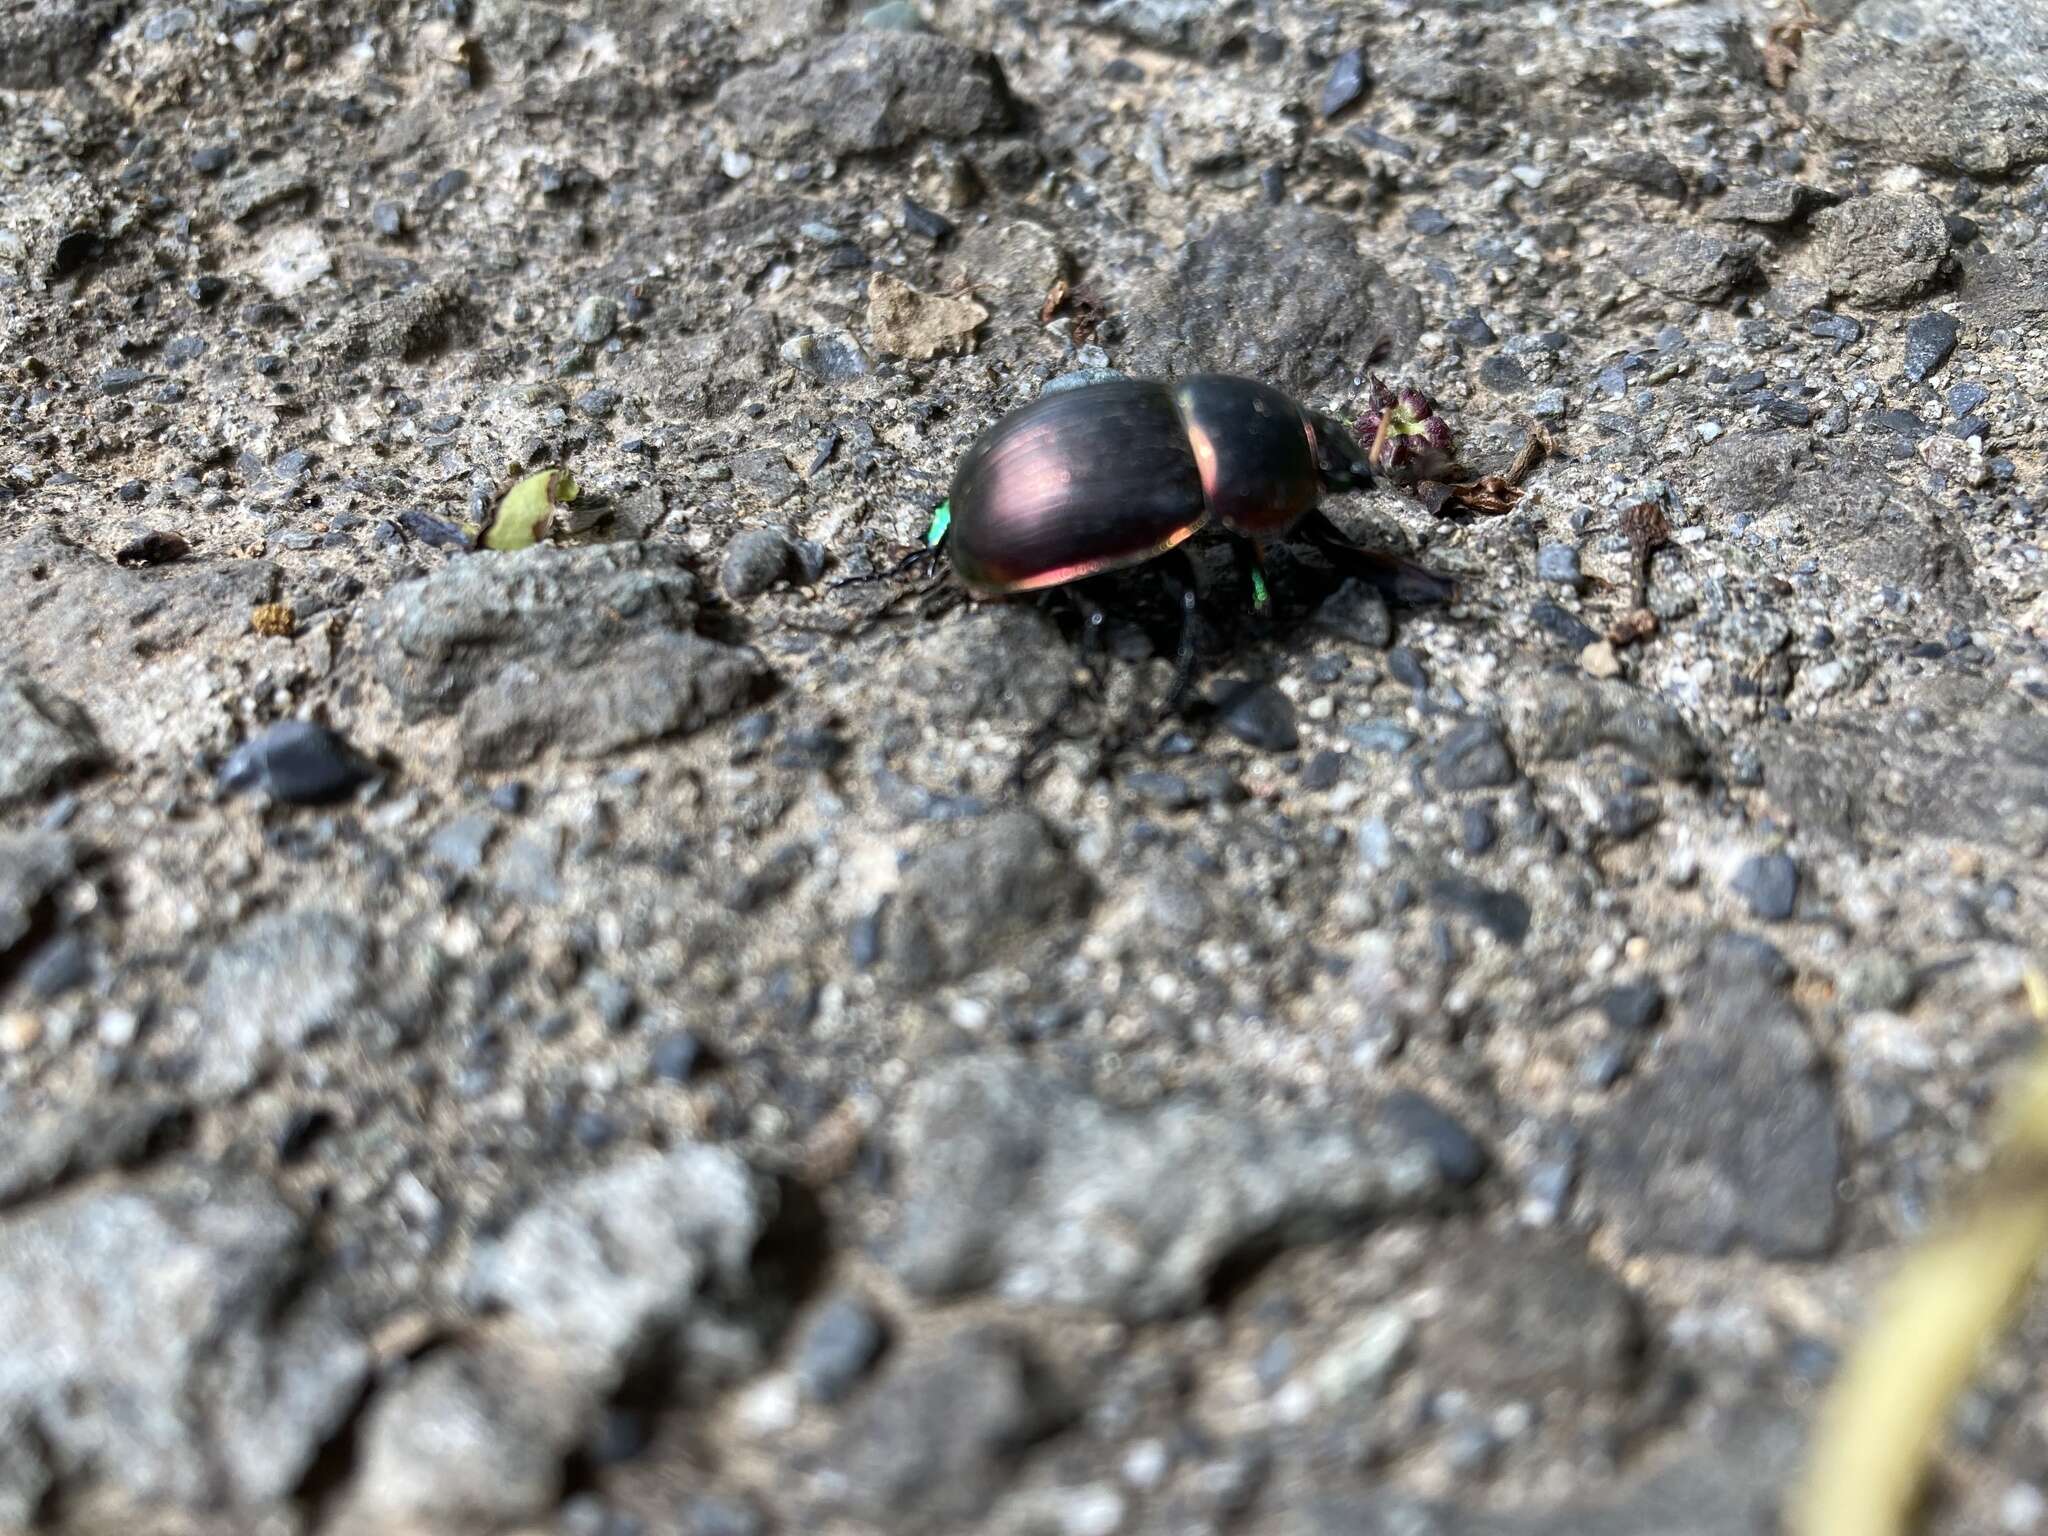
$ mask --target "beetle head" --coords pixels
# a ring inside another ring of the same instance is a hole
[[[1374,482],[1368,452],[1348,428],[1334,418],[1315,412],[1306,412],[1315,451],[1318,475],[1326,491],[1342,492],[1366,488]]]

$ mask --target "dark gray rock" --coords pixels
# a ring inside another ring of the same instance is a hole
[[[1132,326],[1127,365],[1139,373],[1222,371],[1252,376],[1312,403],[1351,392],[1360,358],[1371,356],[1382,339],[1390,340],[1398,356],[1422,328],[1419,299],[1361,253],[1353,225],[1334,213],[1293,205],[1222,217],[1184,248],[1176,264],[1133,292],[1123,310]]]
[[[260,917],[247,925],[238,937],[215,952],[207,968],[200,1009],[197,1084],[205,1092],[232,1094],[251,1086],[278,1062],[328,1034],[361,1027],[375,992],[370,938],[360,922],[333,910],[313,908]]]
[[[932,34],[856,30],[802,53],[734,75],[717,94],[718,111],[733,124],[750,151],[788,157],[806,153],[867,154],[893,149],[917,139],[956,139],[1002,127],[1010,118],[1009,98],[994,57]]]
[[[1643,1330],[1633,1298],[1627,1287],[1574,1244],[1532,1234],[1495,1235],[1481,1230],[1430,1244],[1428,1274],[1439,1277],[1443,1306],[1424,1322],[1420,1354],[1430,1382],[1482,1395],[1536,1397],[1557,1390],[1583,1395],[1626,1386],[1636,1369]]]
[[[1673,200],[1681,200],[1686,196],[1687,185],[1684,175],[1666,156],[1651,150],[1622,150],[1599,161],[1591,168],[1594,173],[1618,184],[1630,186]]]
[[[1926,380],[1947,362],[1957,343],[1959,328],[1954,316],[1938,311],[1930,311],[1915,318],[1907,328],[1904,367],[1907,377],[1917,382]]]
[[[357,1453],[358,1468],[344,1508],[343,1530],[496,1528],[545,1516],[556,1508],[565,1480],[565,1463],[598,1405],[593,1393],[543,1352],[497,1341],[437,1349],[379,1392],[364,1415]]]
[[[1291,752],[1300,742],[1294,707],[1284,694],[1271,684],[1249,679],[1223,684],[1211,701],[1223,726],[1237,739],[1265,752]]]
[[[1669,297],[1703,305],[1717,304],[1757,278],[1759,245],[1753,237],[1729,240],[1697,230],[1653,227],[1638,237],[1621,259],[1627,275]]]
[[[1488,886],[1461,876],[1446,876],[1431,882],[1430,893],[1434,902],[1470,916],[1482,927],[1506,944],[1518,946],[1526,939],[1531,923],[1531,911],[1527,900],[1515,893]]]
[[[751,1310],[767,1307],[750,1282],[754,1248],[778,1206],[774,1187],[729,1151],[688,1143],[665,1154],[642,1154],[555,1187],[516,1220],[503,1237],[480,1248],[473,1262],[468,1290],[478,1301],[504,1306],[528,1334],[601,1386],[612,1387],[634,1359],[658,1344],[712,1377],[729,1367],[755,1365],[760,1345]]]
[[[699,607],[695,582],[673,552],[644,545],[609,545],[572,550],[544,546],[452,562],[424,580],[396,587],[371,610],[368,622],[376,667],[410,720],[454,714],[467,762],[480,767],[518,764],[551,747],[573,757],[592,757],[699,728],[740,708],[766,676],[758,653],[698,636],[692,627]]]
[[[369,1351],[301,1281],[311,1253],[301,1221],[267,1184],[227,1175],[181,1173],[58,1197],[0,1221],[0,1334],[10,1341],[0,1372],[0,1421],[25,1425],[53,1481],[77,1494],[112,1488],[147,1506],[224,1510],[287,1499],[352,1409],[370,1366]]]
[[[1362,98],[1368,85],[1364,49],[1353,47],[1338,55],[1324,84],[1318,104],[1319,114],[1326,119],[1336,116]]]
[[[1816,214],[1812,221],[1818,244],[1813,256],[1814,274],[1826,283],[1831,294],[1871,307],[1893,307],[1911,300],[1935,281],[1949,253],[1951,237],[1939,205],[1922,194],[1872,194],[1855,197]]]
[[[299,805],[325,804],[343,799],[376,775],[376,769],[359,756],[346,740],[327,727],[303,720],[288,720],[274,724],[233,751],[222,765],[216,781],[225,793],[262,793],[281,803]]]
[[[1510,747],[1495,722],[1477,718],[1456,727],[1437,744],[1433,759],[1433,771],[1438,786],[1450,792],[1504,786],[1515,782],[1520,775]]]
[[[1019,1338],[992,1328],[965,1328],[904,1356],[850,1416],[826,1456],[845,1488],[843,1504],[852,1515],[893,1531],[916,1532],[970,1526],[1008,1485],[1029,1446],[1062,1423],[1067,1411],[1053,1383]]]
[[[1139,1114],[1122,1112],[1017,1063],[979,1058],[943,1068],[913,1088],[892,1132],[896,1166],[901,1170],[902,1217],[886,1262],[919,1295],[943,1295],[989,1288],[1014,1301],[1100,1309],[1134,1321],[1176,1314],[1198,1304],[1217,1268],[1249,1247],[1303,1242],[1447,1203],[1477,1172],[1469,1136],[1425,1100],[1399,1111],[1290,1119],[1242,1117],[1180,1098]]]
[[[1623,752],[1664,777],[1682,779],[1696,776],[1705,765],[1705,755],[1683,719],[1669,702],[1618,680],[1595,680],[1576,673],[1547,672],[1521,675],[1502,691],[1509,731],[1522,757],[1537,760],[1575,759],[1603,745]]]
[[[807,1396],[816,1402],[833,1403],[845,1397],[879,1357],[888,1339],[883,1320],[870,1304],[856,1294],[840,1293],[827,1298],[803,1323],[794,1345],[793,1372]]]
[[[1835,1238],[1841,1158],[1835,1108],[1821,1059],[1775,971],[1738,946],[1713,947],[1690,988],[1682,1016],[1621,1098],[1598,1121],[1588,1149],[1589,1196],[1631,1250],[1721,1253],[1745,1245],[1771,1258],[1812,1258],[1826,1252]]]
[[[1755,855],[1743,861],[1731,878],[1729,889],[1746,904],[1753,916],[1765,921],[1784,921],[1794,915],[1800,884],[1800,873],[1796,862],[1785,853]]]
[[[1609,1026],[1618,1031],[1637,1033],[1650,1029],[1663,1017],[1665,1002],[1663,991],[1655,981],[1645,980],[1616,985],[1602,995],[1599,1005],[1602,1016]]]
[[[960,979],[989,965],[1042,930],[1080,918],[1092,902],[1092,885],[1069,851],[1036,815],[1018,810],[988,819],[925,851],[909,869],[888,908],[883,930],[887,974],[899,989],[910,990]]]

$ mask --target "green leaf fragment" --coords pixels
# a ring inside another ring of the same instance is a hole
[[[580,491],[567,469],[549,468],[527,476],[514,485],[501,500],[480,541],[483,548],[504,551],[522,550],[546,539],[551,532],[557,510],[575,501]]]
[[[927,548],[936,549],[941,543],[949,530],[951,517],[949,500],[940,504],[935,510],[932,522],[925,537]]]

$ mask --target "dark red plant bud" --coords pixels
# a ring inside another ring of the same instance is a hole
[[[1357,422],[1356,435],[1369,445],[1369,456],[1374,472],[1398,483],[1411,484],[1421,480],[1444,480],[1454,472],[1453,438],[1449,426],[1437,412],[1435,402],[1416,388],[1404,387],[1397,393],[1375,375],[1368,380],[1367,411]]]

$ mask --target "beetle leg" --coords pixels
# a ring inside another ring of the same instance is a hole
[[[1296,532],[1334,564],[1341,573],[1364,580],[1393,604],[1412,607],[1444,604],[1456,600],[1458,589],[1456,581],[1418,563],[1383,551],[1368,550],[1354,543],[1320,511],[1312,511],[1296,525]]]
[[[1196,622],[1198,590],[1194,566],[1184,549],[1176,548],[1160,561],[1161,573],[1180,610],[1180,626],[1173,681],[1161,712],[1169,714],[1177,710],[1190,686],[1196,657]]]
[[[1082,648],[1093,697],[1099,700],[1106,694],[1107,630],[1107,615],[1098,601],[1078,585],[1068,589],[1075,604],[1082,616]]]

